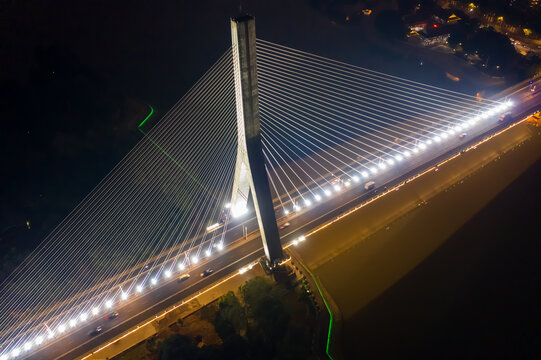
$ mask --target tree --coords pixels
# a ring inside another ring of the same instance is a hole
[[[189,337],[177,334],[174,334],[163,341],[160,348],[159,355],[159,360],[174,360],[181,359],[186,360],[197,359],[198,352],[198,348],[194,345]]]
[[[265,338],[270,344],[274,344],[282,340],[286,332],[290,319],[290,315],[281,301],[271,296],[264,295],[255,306],[253,313],[254,320],[257,322],[258,329],[265,334]]]
[[[240,290],[244,302],[246,305],[249,316],[256,305],[265,294],[271,293],[273,286],[271,282],[265,278],[258,276],[242,285]]]
[[[219,298],[219,308],[215,318],[215,327],[217,322],[219,323],[228,322],[231,324],[236,332],[239,333],[246,328],[246,317],[244,309],[240,303],[238,299],[232,291],[229,291],[228,293]]]
[[[389,39],[403,39],[407,31],[406,27],[399,13],[398,12],[389,10],[390,11],[384,11],[378,14],[375,19],[375,26],[378,31],[385,37]]]
[[[223,343],[222,350],[222,359],[227,360],[240,360],[252,358],[249,355],[249,350],[248,345],[245,339],[241,335],[235,334],[226,339]]]
[[[514,47],[511,43],[508,37],[495,31],[491,28],[486,29],[480,29],[470,38],[463,44],[464,48],[467,52],[473,52],[477,51],[478,55],[487,66],[492,67],[499,66],[503,68],[508,68],[515,58],[517,54]]]
[[[416,0],[398,0],[398,9],[401,15],[408,15],[414,12],[418,3],[420,3]]]

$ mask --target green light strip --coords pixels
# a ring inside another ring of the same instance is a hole
[[[150,107],[151,111],[148,115],[138,126],[138,128],[139,128],[145,124],[149,118],[153,115],[154,111],[153,107],[151,105],[147,105]]]
[[[164,149],[149,136],[143,131],[140,127],[148,118],[152,113],[138,126],[138,130],[153,144],[164,154],[176,165],[197,184],[201,188],[206,191],[207,191],[203,184],[202,184],[193,176],[174,158]]]
[[[326,349],[326,355],[330,358],[328,359],[334,360],[330,353],[330,347],[332,328],[333,318],[332,313],[329,307],[321,289],[316,278],[313,274],[303,262],[297,257],[296,259],[310,275],[312,278],[321,296],[329,314],[330,318],[329,322],[328,335]]]

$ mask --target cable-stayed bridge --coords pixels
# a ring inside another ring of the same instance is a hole
[[[362,68],[262,40],[252,39],[257,50],[257,77],[243,78],[235,42],[159,122],[150,127],[148,123],[138,126],[144,137],[72,212],[0,286],[0,360],[22,358],[89,325],[113,312],[170,286],[171,280],[186,272],[204,270],[212,261],[226,268],[239,253],[243,258],[262,256],[260,237],[245,235],[261,227],[258,202],[253,200],[253,188],[261,181],[240,175],[239,154],[243,132],[255,130],[262,153],[261,164],[270,192],[270,205],[280,226],[282,243],[302,241],[304,231],[353,200],[373,196],[378,189],[465,145],[468,141],[506,123],[499,118],[521,107],[523,90],[480,101],[475,97]],[[239,117],[248,117],[247,110],[257,114],[259,129],[240,129]],[[242,81],[250,81],[257,86],[245,97]],[[248,100],[255,100],[258,108],[250,110]],[[249,136],[245,147],[250,152]]]

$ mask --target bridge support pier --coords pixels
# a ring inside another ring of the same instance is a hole
[[[272,268],[283,256],[282,248],[278,231],[268,176],[266,171],[261,139],[257,80],[256,55],[255,17],[244,15],[231,20],[232,45],[238,132],[238,146],[235,173],[231,203],[231,211],[233,216],[245,213],[250,194],[253,201],[266,257]]]

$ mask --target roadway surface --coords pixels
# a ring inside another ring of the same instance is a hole
[[[80,323],[76,329],[68,330],[66,334],[19,358],[38,359],[71,359],[80,357],[112,339],[116,336],[174,304],[196,293],[217,280],[235,272],[247,264],[260,258],[264,253],[257,231],[257,223],[254,217],[241,223],[233,223],[225,235],[225,248],[221,254],[203,259],[185,272],[190,274],[190,279],[182,283],[178,282],[175,277],[168,281],[163,280],[155,287],[147,290],[142,294],[114,307],[111,311],[116,311],[120,314],[115,320],[104,321],[105,312],[102,317],[88,321],[83,327]],[[384,187],[390,187],[447,158],[490,133],[509,125],[498,122],[496,117],[476,127],[476,131],[468,131],[468,139],[464,141],[448,141],[437,146],[439,151],[427,151],[417,155],[409,161],[400,164],[377,175],[374,180],[379,187],[374,190],[367,192],[361,184],[355,184],[317,205],[279,219],[279,223],[289,222],[291,226],[281,231],[282,242],[286,243],[330,220],[342,212],[371,198]],[[541,90],[533,94],[523,87],[511,97],[515,104],[511,111],[516,119],[523,118],[539,108],[541,103]],[[216,270],[210,277],[201,278],[200,273],[209,268]],[[103,332],[96,336],[89,335],[98,326],[103,326]],[[247,237],[243,233],[243,225],[247,228]],[[537,81],[537,88],[541,89],[541,81]]]
[[[536,206],[534,198],[524,199],[535,192],[525,190],[513,197],[509,197],[494,210],[493,200],[507,191],[509,184],[516,188],[515,180],[541,160],[541,129],[524,121],[439,167],[387,194],[370,205],[361,208],[329,226],[309,236],[308,243],[295,248],[297,253],[320,281],[340,312],[340,334],[334,338],[333,345],[343,346],[344,354],[332,352],[333,357],[347,359],[407,357],[413,348],[427,354],[424,358],[438,357],[438,351],[428,346],[427,337],[448,347],[453,355],[445,358],[471,357],[463,354],[497,353],[493,335],[500,333],[500,338],[507,346],[509,356],[501,358],[515,358],[517,340],[508,342],[509,330],[520,316],[527,317],[537,308],[532,305],[527,310],[511,312],[507,322],[499,323],[502,306],[524,302],[528,289],[538,282],[521,253],[529,243],[536,243],[534,234]],[[525,349],[529,343],[528,332],[520,325],[517,333],[513,330],[514,340],[526,336]],[[491,215],[509,224],[491,224],[487,209],[492,209]],[[475,337],[485,340],[472,346],[478,351],[466,352]],[[519,227],[526,225],[526,219],[534,222],[529,231]],[[513,272],[513,263],[526,273]],[[487,324],[495,319],[494,328],[487,331]],[[521,350],[522,358],[534,353]],[[507,236],[500,236],[499,231],[506,228]],[[525,285],[524,278],[529,276],[531,285]],[[535,182],[530,175],[529,185],[536,187]],[[531,332],[536,326],[523,325]],[[532,341],[529,349],[539,349]],[[485,220],[482,227],[479,223],[480,218]],[[486,290],[486,282],[493,284]]]

